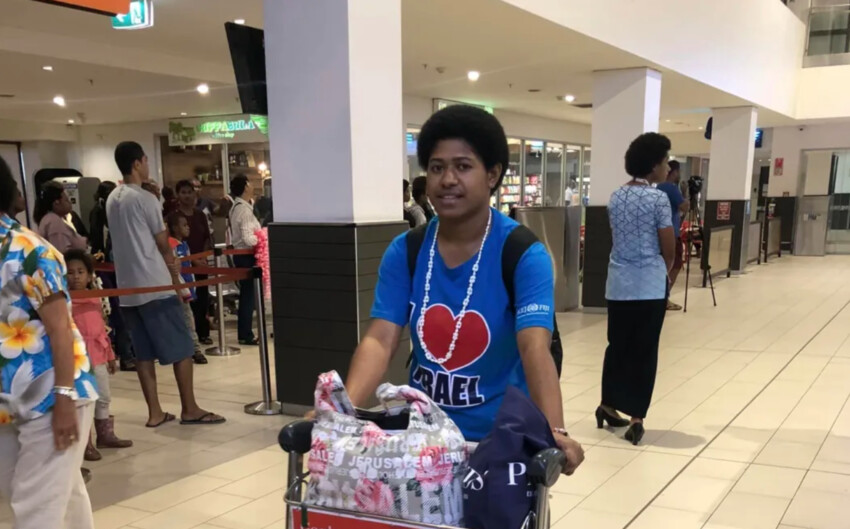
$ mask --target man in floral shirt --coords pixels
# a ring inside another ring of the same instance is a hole
[[[0,157],[0,496],[11,505],[17,529],[41,529],[67,527],[94,529],[90,502],[80,471],[85,443],[80,441],[80,434],[90,432],[97,391],[83,340],[73,323],[66,279],[65,263],[60,253],[38,235],[23,227],[10,216],[17,188],[7,164]]]

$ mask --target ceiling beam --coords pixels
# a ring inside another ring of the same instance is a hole
[[[10,27],[1,27],[0,32],[0,50],[80,62],[118,68],[226,84],[235,84],[234,72],[229,62],[215,63],[132,48],[122,48],[109,45],[109,53],[104,52],[104,44],[83,39]]]

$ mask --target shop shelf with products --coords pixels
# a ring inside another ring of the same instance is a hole
[[[522,180],[522,140],[510,138],[508,139],[509,155],[509,161],[507,170],[498,194],[498,207],[499,211],[505,214],[509,214],[511,209],[520,205]]]
[[[248,178],[254,189],[254,195],[256,199],[264,195],[263,186],[264,179],[270,177],[270,152],[266,143],[244,143],[230,145],[228,151],[228,161],[231,178],[239,174],[243,174]]]

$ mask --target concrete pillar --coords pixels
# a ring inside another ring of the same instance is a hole
[[[709,241],[709,252],[703,254],[703,264],[707,263],[711,251],[710,234],[712,228],[727,226],[733,227],[730,269],[734,271],[741,271],[746,269],[748,252],[752,178],[755,147],[755,134],[757,122],[757,111],[754,107],[714,108],[713,115],[709,176],[706,182],[706,197],[704,225],[705,236]]]
[[[630,179],[624,169],[624,157],[629,144],[641,134],[658,130],[659,122],[661,85],[661,73],[647,68],[603,71],[594,72],[592,134],[591,184],[585,224],[585,256],[583,272],[582,304],[587,308],[606,308],[605,290],[608,263],[612,244],[607,211],[607,204],[612,193]]]
[[[402,218],[403,141],[402,92],[401,0],[366,2],[358,0],[265,0],[264,10],[271,155],[273,162],[274,223],[269,228],[275,332],[275,352],[278,397],[287,412],[295,413],[312,406],[317,374],[336,368],[345,377],[349,360],[368,322],[379,262],[390,241],[407,227]],[[405,354],[400,354],[390,376],[397,382],[404,381]],[[406,340],[400,347],[410,349]]]

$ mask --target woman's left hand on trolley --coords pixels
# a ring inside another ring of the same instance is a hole
[[[571,438],[560,433],[555,432],[553,434],[559,448],[564,452],[567,461],[563,471],[563,473],[569,476],[573,474],[577,468],[581,465],[585,458],[583,449],[580,443]]]

